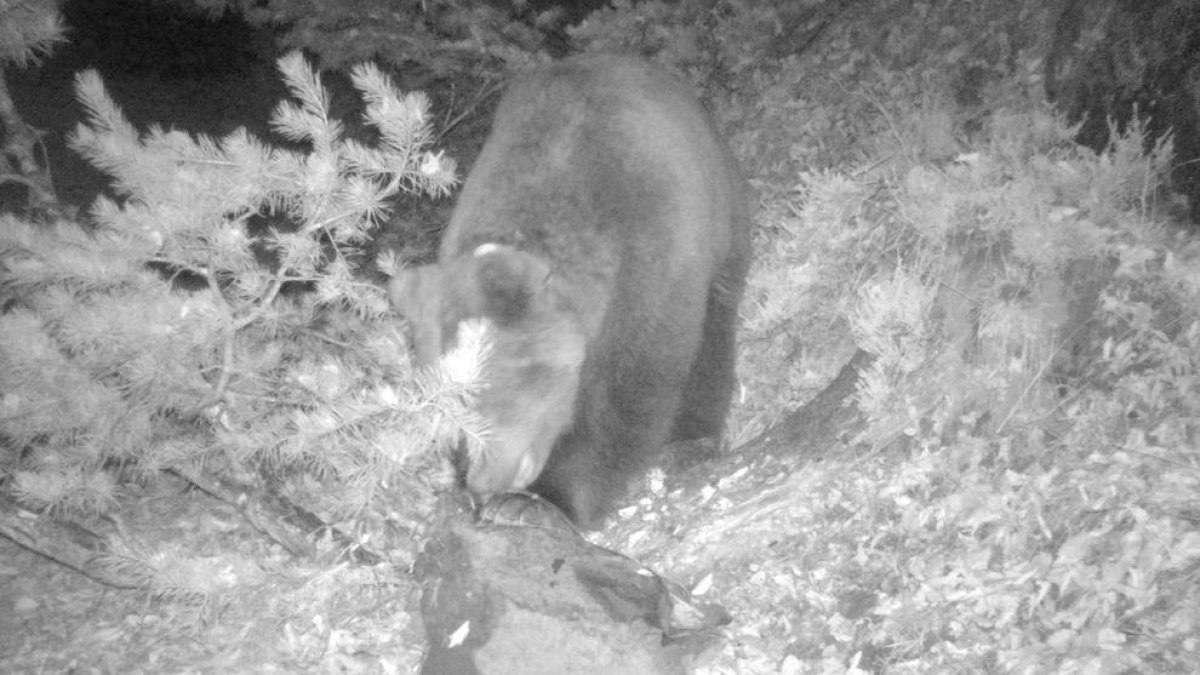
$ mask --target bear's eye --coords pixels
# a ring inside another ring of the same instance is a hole
[[[478,276],[481,291],[484,301],[484,314],[502,323],[508,323],[521,319],[528,311],[534,293],[524,269],[513,265],[506,255],[490,255],[480,261]]]

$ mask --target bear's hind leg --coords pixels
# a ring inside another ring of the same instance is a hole
[[[710,287],[701,344],[689,373],[681,404],[671,435],[671,441],[682,441],[710,438],[720,441],[736,381],[735,367],[738,320],[738,307],[743,285],[744,271],[727,271]]]

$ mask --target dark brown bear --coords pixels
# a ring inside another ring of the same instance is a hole
[[[658,68],[639,60],[610,56],[587,56],[564,60],[517,80],[501,101],[490,136],[464,186],[440,247],[438,264],[402,271],[390,284],[394,304],[412,322],[418,359],[426,364],[453,345],[460,321],[486,318],[493,351],[483,366],[484,387],[477,410],[492,426],[481,451],[470,456],[466,484],[479,497],[528,488],[558,505],[580,526],[595,527],[627,485],[667,441],[720,436],[733,389],[737,310],[750,257],[750,233],[741,178],[691,90]]]

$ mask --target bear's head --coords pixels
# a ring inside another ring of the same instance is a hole
[[[482,244],[471,254],[432,265],[400,270],[388,287],[394,307],[411,323],[413,347],[420,365],[431,366],[456,345],[462,323],[482,318],[486,345],[479,368],[482,386],[475,403],[475,410],[488,424],[481,444],[469,453],[466,486],[484,501],[493,494],[527,488],[541,473],[558,438],[569,429],[572,422],[586,348],[585,332],[568,301],[568,296],[546,262],[535,255],[506,245]]]

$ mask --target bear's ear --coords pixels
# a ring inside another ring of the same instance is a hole
[[[473,252],[474,281],[483,304],[483,315],[501,323],[514,322],[524,317],[532,308],[533,302],[545,286],[550,274],[550,267],[538,257],[510,246],[495,244],[483,244]]]

